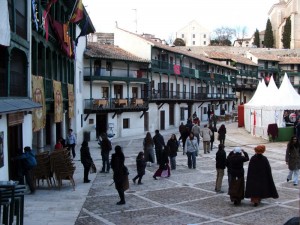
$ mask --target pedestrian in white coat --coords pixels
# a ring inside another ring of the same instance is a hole
[[[210,141],[211,137],[213,134],[211,130],[206,126],[208,125],[204,125],[204,127],[201,131],[200,134],[203,139],[203,142],[204,154],[209,153],[210,153]]]

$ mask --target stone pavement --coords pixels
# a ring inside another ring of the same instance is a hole
[[[105,174],[99,173],[90,175],[91,183],[83,184],[83,168],[79,160],[79,144],[77,147],[76,170],[75,174],[76,190],[74,191],[69,183],[65,180],[60,191],[56,188],[48,189],[46,184],[38,188],[34,195],[27,195],[25,199],[25,225],[71,225],[138,224],[196,224],[219,225],[228,224],[255,225],[283,225],[290,217],[299,216],[299,186],[293,186],[292,182],[286,183],[288,169],[284,161],[286,142],[269,143],[265,140],[251,136],[242,128],[237,128],[237,123],[226,123],[227,133],[225,144],[227,153],[236,146],[240,146],[252,156],[254,147],[259,144],[266,144],[266,150],[265,155],[269,160],[272,168],[273,176],[279,195],[279,199],[264,199],[259,207],[253,207],[248,198],[243,200],[241,206],[233,206],[227,194],[228,186],[226,172],[223,181],[223,194],[215,194],[214,189],[216,175],[215,164],[216,147],[210,154],[203,154],[203,150],[199,150],[201,155],[197,157],[197,169],[188,169],[186,156],[179,152],[177,159],[177,169],[171,172],[171,177],[154,180],[152,176],[158,165],[146,168],[146,174],[143,178],[143,185],[133,185],[132,178],[136,175],[135,160],[138,152],[142,150],[142,139],[145,135],[128,138],[113,139],[113,146],[118,144],[122,146],[126,158],[125,163],[130,171],[130,189],[125,193],[126,199],[126,205],[119,206],[115,204],[119,199],[117,192],[112,184],[112,173]],[[92,156],[98,169],[101,168],[100,152],[97,142],[94,140],[89,143]],[[175,129],[161,132],[167,142],[172,132],[178,134],[177,128]],[[247,174],[248,163],[245,163],[245,174]]]

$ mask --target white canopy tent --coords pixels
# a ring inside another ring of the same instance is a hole
[[[244,116],[245,120],[245,129],[250,132],[254,135],[264,137],[262,138],[268,139],[267,129],[269,124],[277,123],[278,127],[284,127],[285,125],[283,122],[283,114],[284,110],[300,110],[300,95],[295,91],[289,79],[286,73],[279,89],[277,88],[275,83],[273,77],[271,77],[270,82],[268,86],[263,93],[258,86],[254,96],[254,100],[250,99],[249,103],[245,104]]]

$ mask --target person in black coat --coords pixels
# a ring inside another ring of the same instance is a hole
[[[170,139],[168,140],[167,145],[169,148],[169,153],[171,168],[171,170],[175,170],[176,168],[176,158],[179,145],[175,134],[172,134]]]
[[[159,130],[155,130],[155,134],[153,138],[153,141],[155,145],[155,151],[157,160],[157,164],[161,165],[161,161],[163,149],[165,145],[164,139],[162,135],[159,132]]]
[[[224,170],[226,166],[226,153],[224,149],[224,145],[223,144],[219,144],[217,153],[216,154],[216,164],[217,176],[216,180],[215,191],[218,193],[223,193],[223,191],[221,191],[222,182],[224,174]]]
[[[80,151],[81,155],[81,163],[83,164],[84,168],[84,183],[88,183],[91,181],[88,178],[90,168],[93,162],[92,157],[91,159],[90,151],[88,146],[88,142],[87,141],[83,141],[82,144]]]
[[[218,132],[218,139],[220,142],[220,144],[224,144],[225,145],[226,132],[226,128],[224,124],[222,124],[219,129]]]
[[[233,154],[231,154],[227,157],[226,164],[230,172],[231,179],[229,185],[229,193],[231,201],[234,202],[234,205],[240,205],[242,199],[244,199],[244,183],[245,185],[244,176],[244,170],[243,166],[244,162],[249,161],[249,157],[247,153],[239,147],[235,147],[233,151]]]
[[[133,182],[134,184],[136,183],[136,179],[138,179],[138,183],[139,185],[144,184],[141,181],[143,176],[145,175],[146,162],[144,158],[144,152],[140,151],[136,159],[137,175],[133,178]]]
[[[252,156],[249,163],[248,170],[246,186],[245,197],[247,198],[251,198],[251,202],[256,206],[260,203],[261,199],[266,198],[275,198],[275,199],[279,197],[273,180],[271,168],[268,159],[263,154],[265,151],[265,145],[260,145],[254,148],[256,155]]]
[[[115,185],[115,187],[118,192],[120,199],[119,203],[118,201],[117,204],[117,205],[121,205],[126,204],[125,200],[125,196],[124,192],[129,188],[128,179],[128,171],[123,170],[126,168],[124,164],[125,162],[125,157],[122,151],[122,148],[118,145],[116,146],[115,147],[115,152],[116,153],[112,154],[111,165],[112,170],[113,168],[113,178]]]
[[[101,148],[102,166],[102,171],[101,169],[100,173],[109,173],[110,168],[109,157],[110,151],[112,150],[112,146],[110,141],[105,133],[104,132],[101,136],[102,139],[100,143]]]

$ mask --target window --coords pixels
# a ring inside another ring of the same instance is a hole
[[[181,121],[185,120],[184,116],[185,108],[182,108],[181,106],[180,111],[180,119]]]
[[[289,78],[292,85],[294,85],[294,76],[290,76]]]
[[[207,114],[207,107],[203,107],[203,113],[206,114]]]
[[[102,87],[102,91],[103,95],[102,93],[102,98],[108,98],[109,94],[108,95],[109,91],[109,88],[107,87]]]
[[[206,34],[205,35],[204,33],[203,38],[206,38]]]
[[[194,44],[192,45],[195,45],[195,41],[191,42]]]
[[[203,44],[206,45],[206,41],[204,41]]]
[[[112,71],[112,63],[110,62],[106,62],[106,71]]]
[[[195,38],[195,34],[191,35],[194,37],[192,38]]]
[[[294,64],[291,64],[291,70],[294,70]]]
[[[130,127],[130,122],[129,118],[124,118],[123,121],[123,129],[129,129]]]
[[[183,35],[182,33],[181,38],[184,38],[184,34]]]
[[[26,14],[27,6],[27,1],[21,0],[17,0],[19,1],[13,1],[14,4],[12,4],[12,1],[8,1],[9,14],[10,24],[11,31],[16,33],[18,35],[26,40],[27,40],[27,12]],[[15,21],[12,19],[15,18]],[[13,7],[14,5],[14,9]]]

